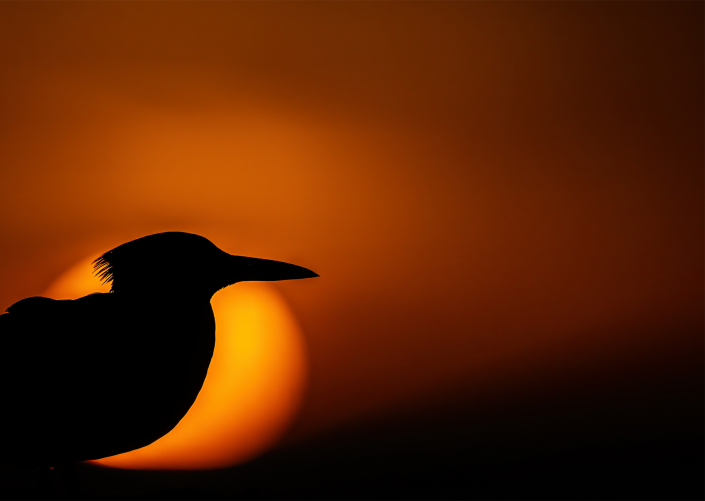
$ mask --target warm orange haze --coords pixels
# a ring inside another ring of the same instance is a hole
[[[704,286],[703,2],[0,2],[0,271],[0,310],[25,297],[43,294],[72,297],[98,290],[85,259],[120,243],[164,230],[202,234],[228,252],[296,263],[316,271],[322,278],[298,283],[240,284],[216,294],[217,352],[202,395],[178,429],[150,447],[101,462],[121,469],[82,465],[98,492],[119,487],[124,478],[155,479],[162,473],[128,469],[175,468],[158,487],[212,489],[214,472],[180,470],[239,463],[222,475],[230,498],[366,498],[421,497],[534,499],[669,497],[702,469]],[[494,491],[562,480],[565,490]],[[363,490],[374,482],[387,483],[388,490]],[[311,453],[314,442],[331,448]],[[110,490],[114,498],[138,495]],[[388,431],[367,432],[384,422]]]
[[[269,285],[245,283],[219,291],[212,301],[217,323],[216,347],[204,386],[190,411],[171,432],[151,445],[131,452],[97,461],[101,465],[124,468],[159,469],[193,469],[226,467],[251,458],[276,442],[289,424],[299,405],[305,379],[305,355],[299,328],[291,312],[276,292]],[[94,257],[80,262],[55,280],[43,294],[48,297],[60,299],[75,298],[95,292],[108,292],[109,286],[101,284],[91,273]],[[96,326],[96,336],[100,336],[100,327]]]

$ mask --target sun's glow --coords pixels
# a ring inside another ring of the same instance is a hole
[[[216,319],[216,348],[203,387],[191,409],[172,431],[152,444],[137,450],[95,461],[104,466],[134,469],[204,469],[225,467],[251,459],[271,447],[286,429],[299,406],[305,381],[305,353],[300,330],[291,312],[278,293],[266,283],[239,283],[217,293],[212,301]],[[54,298],[75,298],[94,292],[107,292],[109,286],[101,286],[91,272],[90,258],[80,262],[54,281],[44,294]]]

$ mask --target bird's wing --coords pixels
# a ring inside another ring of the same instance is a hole
[[[109,433],[116,443],[124,444],[151,415],[149,411],[158,401],[166,382],[154,362],[159,356],[161,342],[153,336],[145,335],[156,330],[156,325],[145,324],[146,315],[132,313],[111,294],[94,294],[77,300],[57,300],[41,297],[23,299],[11,306],[5,314],[0,315],[0,345],[2,349],[1,385],[4,396],[2,420],[4,425],[3,452],[16,455],[28,450],[74,450],[80,455],[94,446],[98,448]]]
[[[96,294],[75,300],[56,300],[44,297],[32,297],[21,300],[9,307],[6,313],[0,316],[0,335],[2,340],[4,381],[14,380],[13,386],[33,389],[36,394],[49,393],[59,396],[67,392],[61,390],[66,384],[73,390],[81,387],[80,380],[101,378],[109,374],[114,369],[113,365],[126,355],[124,343],[111,343],[105,341],[117,337],[118,331],[124,331],[129,339],[129,331],[116,314],[117,305],[112,302],[107,294]]]
[[[61,363],[62,347],[62,336],[56,334],[64,329],[64,314],[66,301],[59,301],[43,297],[30,297],[19,301],[8,308],[4,314],[0,315],[0,345],[2,349],[1,383],[4,394],[13,396],[12,404],[19,404],[25,399],[39,400],[44,392],[49,393],[48,388],[62,376],[56,372]],[[21,388],[31,389],[33,397],[27,396]],[[8,413],[12,413],[12,409],[8,409]]]

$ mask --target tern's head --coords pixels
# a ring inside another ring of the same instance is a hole
[[[156,291],[210,298],[217,290],[240,281],[273,281],[317,277],[317,274],[303,267],[276,261],[231,255],[221,250],[206,238],[194,234],[179,232],[166,232],[146,236],[123,244],[107,252],[93,262],[96,273],[103,281],[111,283],[111,292],[143,294]]]

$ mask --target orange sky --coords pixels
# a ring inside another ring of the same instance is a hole
[[[702,4],[686,2],[167,2],[0,2],[0,278],[0,307],[41,292],[60,274],[90,253],[157,231],[178,230],[201,233],[229,252],[292,262],[315,270],[322,278],[276,285],[300,321],[310,360],[308,389],[290,438],[305,437],[368,416],[429,405],[441,394],[470,400],[567,377],[577,381],[606,381],[627,367],[631,384],[651,384],[657,373],[676,381],[697,374],[702,354],[703,303],[703,131]]]

